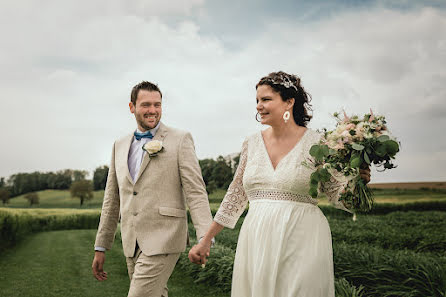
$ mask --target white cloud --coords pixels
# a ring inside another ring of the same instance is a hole
[[[328,114],[344,106],[348,112],[364,113],[369,107],[388,116],[390,127],[403,143],[403,149],[396,163],[402,163],[392,173],[373,176],[375,181],[425,180],[438,175],[438,180],[446,178],[435,159],[445,147],[445,141],[438,136],[445,118],[444,101],[446,95],[442,85],[446,77],[443,67],[446,63],[446,20],[444,12],[428,8],[419,11],[401,12],[379,9],[339,14],[327,19],[305,24],[288,22],[268,24],[264,30],[239,50],[228,50],[218,37],[202,34],[198,23],[187,19],[192,10],[202,7],[203,1],[189,1],[163,6],[142,6],[142,0],[124,8],[122,2],[111,6],[95,1],[95,7],[62,6],[56,2],[36,8],[31,5],[17,15],[10,14],[17,9],[9,9],[8,26],[0,29],[8,46],[0,48],[0,59],[7,66],[0,68],[1,134],[7,145],[2,148],[0,177],[24,171],[70,168],[91,169],[108,162],[113,140],[134,129],[134,121],[127,108],[131,86],[142,80],[151,80],[159,84],[164,94],[164,121],[169,125],[191,131],[194,136],[199,157],[213,157],[238,151],[244,137],[261,128],[255,121],[255,85],[260,77],[272,71],[282,70],[301,75],[304,87],[313,95],[314,119],[311,127],[334,125]],[[167,25],[161,16],[171,14],[185,16],[183,21]],[[28,145],[33,144],[33,154],[29,154]],[[425,156],[430,162],[420,161],[420,155]]]

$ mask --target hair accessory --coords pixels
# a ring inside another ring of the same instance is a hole
[[[289,75],[285,73],[279,73],[274,77],[268,77],[264,80],[273,83],[271,84],[276,84],[284,86],[286,88],[293,88],[297,91],[298,91],[298,87],[293,82],[290,78],[290,76],[296,80],[299,81],[299,78],[294,75]]]

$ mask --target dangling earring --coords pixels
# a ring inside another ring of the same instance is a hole
[[[259,112],[257,112],[255,118],[257,122],[261,122],[262,121],[258,119]]]
[[[289,111],[285,111],[283,115],[283,119],[285,123],[287,123],[290,117],[290,113]]]

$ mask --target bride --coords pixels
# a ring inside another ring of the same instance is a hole
[[[240,231],[234,263],[231,297],[293,297],[297,296],[320,297],[334,296],[334,276],[331,233],[327,220],[317,205],[317,201],[308,194],[310,176],[313,170],[302,165],[303,161],[310,158],[309,148],[320,141],[321,134],[305,127],[311,118],[309,114],[309,96],[301,85],[300,78],[283,72],[274,72],[262,78],[256,86],[257,111],[261,123],[271,127],[246,138],[243,144],[238,168],[211,226],[204,237],[189,251],[189,259],[195,264],[204,264],[209,256],[211,241],[224,227],[233,228],[249,202],[250,206]],[[323,184],[321,189],[335,207],[346,210],[344,206],[338,199],[344,184],[335,180]],[[361,176],[367,183],[370,179],[370,170],[361,170]]]

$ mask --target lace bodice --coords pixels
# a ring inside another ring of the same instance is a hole
[[[267,152],[261,132],[259,132],[249,137],[244,141],[240,157],[240,162],[233,179],[223,200],[213,220],[226,227],[233,228],[246,207],[248,201],[260,199],[285,200],[317,204],[317,200],[312,198],[308,193],[310,176],[314,169],[301,164],[312,157],[309,154],[310,147],[314,144],[319,142],[321,135],[317,132],[308,128],[301,139],[289,153],[283,157],[274,169]],[[323,184],[320,190],[326,194],[330,202],[336,207],[346,210],[342,203],[338,201],[340,192],[343,188],[347,181],[340,177],[336,178],[332,178],[329,182]]]

